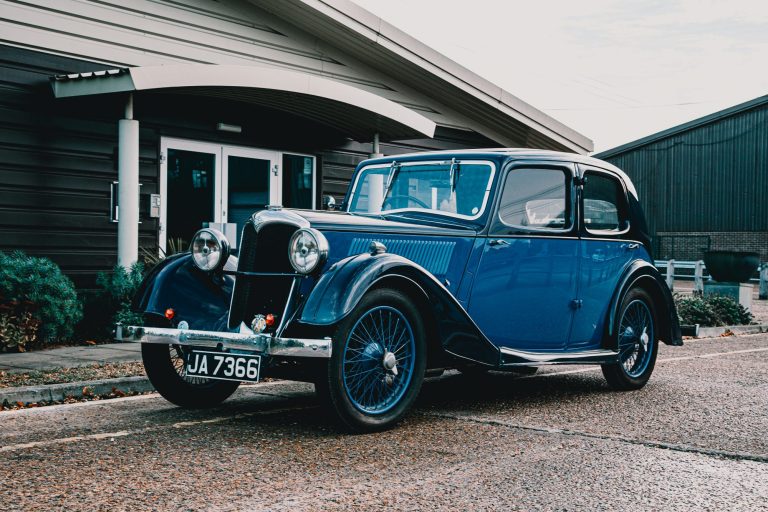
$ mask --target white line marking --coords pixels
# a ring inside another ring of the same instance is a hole
[[[305,406],[299,407],[292,407],[261,411],[238,413],[231,416],[223,416],[193,421],[178,422],[131,430],[126,430],[115,432],[110,432],[45,440],[5,446],[0,447],[0,453],[17,451],[32,448],[74,443],[83,441],[94,440],[112,439],[118,437],[124,437],[149,432],[170,429],[177,429],[197,426],[198,425],[217,423],[256,416],[264,416],[283,413],[298,410],[303,410],[309,407]]]

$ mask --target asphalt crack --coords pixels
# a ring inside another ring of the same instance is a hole
[[[468,422],[551,435],[560,435],[618,442],[658,449],[697,454],[724,459],[740,461],[750,461],[764,463],[768,463],[768,456],[749,453],[735,452],[697,447],[696,446],[637,439],[633,438],[565,429],[518,424],[495,419],[481,417],[432,412],[423,412],[423,414],[429,416]]]

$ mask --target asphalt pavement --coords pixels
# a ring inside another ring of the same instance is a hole
[[[3,510],[628,510],[768,510],[768,334],[692,341],[680,348],[662,346],[652,381],[643,390],[621,393],[608,390],[599,370],[592,367],[550,367],[529,378],[502,374],[473,379],[454,373],[426,381],[414,413],[398,428],[379,434],[351,435],[340,433],[317,405],[310,385],[283,382],[243,387],[222,406],[202,412],[179,409],[155,395],[0,413],[0,500]]]

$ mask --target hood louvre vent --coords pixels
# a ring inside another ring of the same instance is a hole
[[[388,253],[396,254],[412,261],[423,267],[434,275],[446,275],[456,243],[452,241],[414,240],[378,238],[354,238],[351,243],[348,256],[368,252],[371,243],[375,241],[385,245]]]

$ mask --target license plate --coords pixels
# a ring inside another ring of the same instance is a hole
[[[187,376],[203,377],[213,379],[236,381],[259,382],[261,355],[244,355],[191,349],[187,354],[186,367]]]

